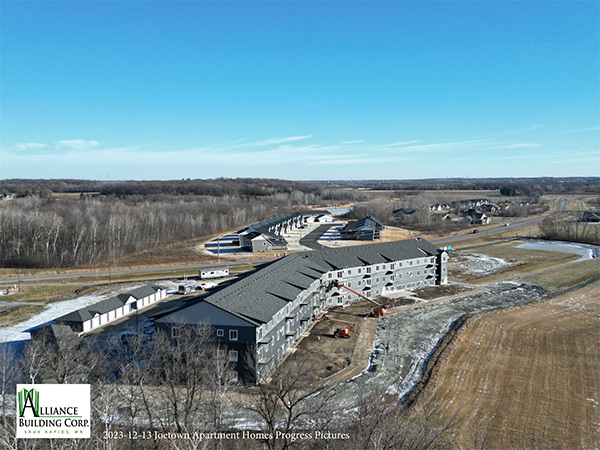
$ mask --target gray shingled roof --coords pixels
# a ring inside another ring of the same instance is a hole
[[[348,222],[342,231],[344,232],[351,233],[360,230],[372,230],[383,229],[384,226],[379,220],[372,216],[368,216],[356,221],[352,221]]]
[[[159,286],[151,285],[145,285],[128,292],[124,293],[118,295],[90,305],[67,314],[56,319],[57,322],[84,322],[91,319],[97,314],[103,314],[121,307],[126,304],[127,300],[132,296],[137,300],[138,300],[156,293],[160,288]]]
[[[292,254],[271,263],[242,279],[203,299],[208,303],[236,315],[244,318],[255,324],[266,323],[289,302],[294,300],[300,292],[307,288],[315,280],[320,278],[323,273],[333,270],[414,258],[437,255],[440,251],[428,241],[416,239],[341,248],[332,248]]]

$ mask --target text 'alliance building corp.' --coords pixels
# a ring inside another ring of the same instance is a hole
[[[227,347],[229,361],[236,362],[239,375],[250,381],[258,374],[265,375],[309,326],[312,318],[329,308],[362,299],[345,289],[336,287],[334,281],[342,282],[346,286],[369,297],[447,283],[447,253],[423,239],[401,241],[340,248],[333,248],[292,254],[267,265],[236,282],[211,295],[191,302],[178,310],[156,317],[155,326],[177,336],[177,326],[207,323],[214,328],[217,339]],[[247,368],[247,352],[253,352],[256,368]]]

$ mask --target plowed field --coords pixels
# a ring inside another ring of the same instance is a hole
[[[582,289],[539,303],[491,313],[474,319],[460,331],[451,350],[443,359],[416,406],[418,408],[424,405],[440,414],[460,419],[457,443],[463,448],[477,448],[485,440],[484,448],[540,448],[591,449],[600,446],[600,283],[596,282]]]

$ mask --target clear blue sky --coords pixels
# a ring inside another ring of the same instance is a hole
[[[229,177],[271,177],[291,179],[329,179],[533,176],[600,176],[600,9],[598,1],[334,2],[69,1],[0,2],[0,178],[171,179]]]

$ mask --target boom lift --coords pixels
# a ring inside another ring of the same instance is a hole
[[[335,280],[333,283],[334,286],[338,288],[344,288],[357,295],[363,298],[376,305],[376,307],[372,309],[371,315],[377,318],[386,314],[386,310],[383,305],[350,288],[346,286],[339,280]]]

